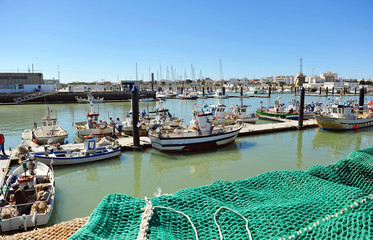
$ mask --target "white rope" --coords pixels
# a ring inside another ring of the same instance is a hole
[[[301,228],[293,234],[289,236],[286,238],[279,238],[279,240],[292,239],[314,229],[324,222],[328,221],[331,219],[339,217],[347,213],[350,209],[350,211],[367,202],[373,200],[373,194],[368,194],[370,195],[365,198],[358,199],[353,202],[353,203],[341,210],[331,215],[327,215],[321,219],[318,220],[303,228]]]
[[[216,220],[216,216],[219,211],[224,208],[225,209],[229,210],[237,214],[246,221],[246,225],[245,226],[249,236],[250,240],[252,240],[251,232],[250,231],[248,227],[248,220],[238,212],[227,207],[223,207],[225,206],[221,207],[215,212],[214,217],[214,221],[216,225],[218,228],[220,239],[221,240],[223,239],[223,237],[220,226],[219,225]]]
[[[146,206],[140,209],[144,211],[142,215],[142,219],[140,225],[140,230],[138,235],[137,240],[148,240],[149,224],[149,223],[154,212],[152,211],[156,208],[167,209],[175,211],[177,213],[181,214],[186,217],[191,224],[193,229],[195,233],[196,239],[199,240],[197,230],[189,216],[182,212],[181,212],[169,207],[159,206],[152,206],[152,204],[150,200],[146,197],[145,196]]]
[[[146,206],[143,208],[140,209],[143,210],[142,218],[140,226],[140,230],[138,235],[137,240],[148,240],[149,224],[150,221],[153,214],[154,207],[152,205],[151,201],[146,197],[145,196]]]
[[[169,207],[160,206],[156,206],[153,208],[159,208],[172,210],[178,213],[183,215],[188,219],[192,226],[193,230],[194,230],[196,239],[199,240],[198,235],[198,233],[192,221],[189,216],[181,212]]]

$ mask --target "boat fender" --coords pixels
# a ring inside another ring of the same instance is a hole
[[[38,142],[38,140],[37,139],[33,139],[32,141],[37,144]]]
[[[356,130],[357,128],[358,130],[358,126],[356,124],[353,128]]]

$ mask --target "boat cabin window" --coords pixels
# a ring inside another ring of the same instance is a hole
[[[337,108],[333,108],[332,111],[334,113],[338,113],[338,109]]]
[[[89,147],[88,145],[89,150],[95,149],[95,141],[89,141]]]
[[[53,120],[53,126],[57,125],[56,124],[56,120]]]
[[[47,122],[45,120],[43,123],[43,126],[47,126]]]
[[[52,121],[48,121],[48,126],[52,126]]]
[[[245,113],[246,111],[246,109],[244,108],[242,108],[240,109],[242,113]]]

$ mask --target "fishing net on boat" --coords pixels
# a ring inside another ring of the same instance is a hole
[[[112,194],[105,197],[91,215],[88,223],[69,239],[373,239],[373,147],[351,153],[349,157],[339,160],[336,164],[328,166],[314,166],[305,171],[278,171],[265,173],[248,179],[233,182],[223,181],[217,181],[207,186],[181,190],[171,195],[163,195],[146,200],[134,198],[126,195],[118,194]]]
[[[31,208],[30,214],[32,215],[36,212],[38,214],[43,214],[47,212],[48,208],[48,206],[45,202],[41,201],[38,201],[34,203]]]

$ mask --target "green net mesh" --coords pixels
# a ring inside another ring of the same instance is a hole
[[[120,194],[112,194],[105,197],[92,214],[87,224],[69,239],[251,239],[373,239],[373,147],[351,153],[349,157],[329,166],[314,166],[305,171],[279,171],[271,172],[247,179],[233,182],[223,181],[217,181],[207,186],[181,190],[171,195],[164,195],[152,198],[147,201]],[[144,207],[151,202],[150,214],[143,219]],[[140,230],[145,233],[138,238]]]

